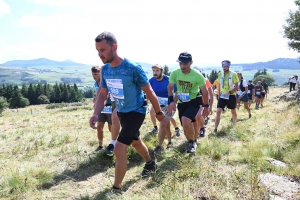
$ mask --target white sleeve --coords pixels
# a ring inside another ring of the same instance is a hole
[[[243,87],[248,87],[248,85],[246,81],[244,79],[243,81]]]

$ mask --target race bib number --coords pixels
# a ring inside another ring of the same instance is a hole
[[[190,101],[190,97],[189,93],[178,93],[178,97],[182,102],[186,102]]]
[[[260,95],[261,93],[262,92],[258,91],[257,90],[256,95]]]
[[[251,90],[247,90],[249,91],[246,93],[250,94],[251,92]]]
[[[239,96],[243,94],[243,92],[242,91],[238,91],[238,93],[237,93]]]
[[[162,105],[168,105],[168,98],[158,97],[159,104]]]
[[[106,79],[108,89],[113,98],[120,99],[124,99],[124,92],[123,88],[122,79]]]
[[[224,94],[226,93],[221,93],[220,98],[226,99],[230,99],[229,98],[230,95],[225,96]]]
[[[105,106],[101,112],[101,113],[110,114],[112,113],[112,106]]]

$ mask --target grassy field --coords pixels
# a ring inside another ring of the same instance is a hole
[[[198,147],[195,155],[189,155],[185,153],[187,145],[183,132],[180,137],[174,139],[174,148],[168,150],[160,157],[153,156],[153,150],[157,144],[157,135],[150,135],[148,132],[152,127],[148,114],[141,130],[141,134],[153,157],[158,163],[160,169],[150,177],[144,179],[139,176],[144,164],[140,156],[130,147],[127,154],[128,160],[128,170],[123,183],[123,191],[122,196],[109,193],[114,177],[114,158],[106,157],[102,151],[96,154],[89,153],[97,147],[96,131],[89,128],[88,122],[92,112],[92,102],[82,106],[68,106],[56,109],[45,109],[46,105],[34,106],[16,110],[6,110],[0,118],[0,199],[75,199],[79,200],[128,199],[226,199],[268,199],[268,195],[264,188],[258,187],[258,175],[267,172],[293,176],[296,180],[300,180],[300,118],[297,112],[296,102],[284,102],[272,103],[271,98],[288,90],[287,88],[280,88],[270,87],[270,94],[263,107],[255,111],[252,104],[252,118],[248,120],[248,115],[245,109],[241,108],[238,111],[238,123],[233,127],[230,122],[230,112],[225,112],[222,116],[218,134],[216,138],[210,138],[206,137],[198,141]],[[286,162],[287,168],[276,168],[265,160],[270,157]],[[210,118],[207,128],[207,134],[213,130],[215,112]],[[104,145],[108,145],[110,136],[106,126],[105,133]]]

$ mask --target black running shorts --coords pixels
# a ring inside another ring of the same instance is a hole
[[[145,114],[139,113],[140,112],[130,111],[132,112],[125,113],[119,112],[117,113],[120,121],[121,127],[122,127],[119,135],[117,141],[119,141],[119,142],[127,145],[131,145],[132,141],[135,140],[139,140],[139,136],[140,134],[139,130],[145,118]]]
[[[224,109],[226,107],[229,109],[236,109],[236,97],[235,95],[231,95],[230,94],[229,99],[227,99],[219,98],[217,106],[217,108],[221,108]]]

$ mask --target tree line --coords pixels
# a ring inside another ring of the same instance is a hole
[[[5,103],[6,100],[6,105],[11,108],[22,108],[30,105],[47,104],[52,103],[71,102],[75,102],[82,101],[83,98],[92,98],[95,94],[95,89],[91,88],[85,91],[78,89],[78,88],[75,82],[72,86],[66,83],[57,83],[53,85],[45,83],[46,84],[37,83],[39,84],[34,84],[30,83],[29,86],[27,84],[23,83],[21,88],[18,87],[18,85],[4,84],[0,87],[0,103]]]

